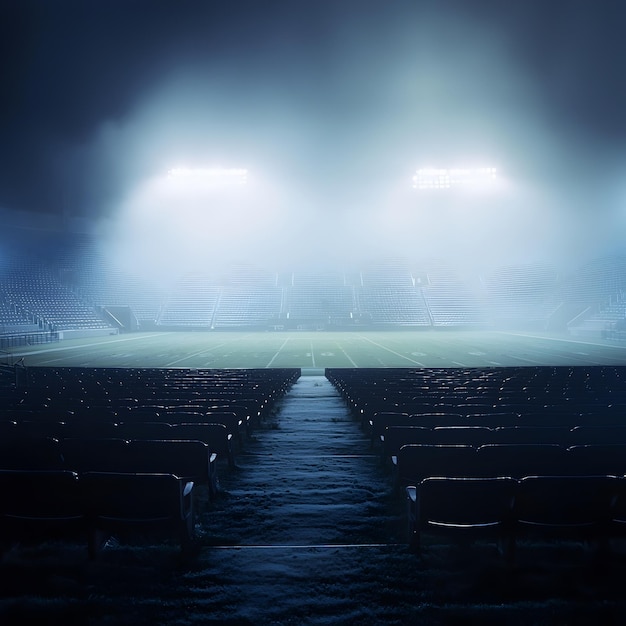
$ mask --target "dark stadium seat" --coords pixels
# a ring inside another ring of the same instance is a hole
[[[626,444],[626,425],[582,425],[571,428],[568,439],[569,445],[600,444]]]
[[[167,422],[155,422],[133,421],[131,422],[121,422],[117,427],[118,437],[123,438],[128,440],[133,439],[170,439],[175,438],[171,432],[171,425]]]
[[[172,425],[171,430],[171,438],[176,439],[189,439],[202,441],[208,445],[210,451],[217,454],[218,461],[226,458],[229,468],[235,468],[235,460],[232,442],[232,434],[228,432],[226,425],[217,423],[182,423]]]
[[[0,469],[19,470],[61,470],[66,469],[63,458],[59,440],[54,438],[46,437],[19,437],[21,438],[8,439],[0,441]]]
[[[80,494],[78,473],[61,470],[0,470],[0,527],[2,531],[2,541],[17,539],[24,541],[43,539],[80,531],[84,529],[85,518],[83,505]]]
[[[492,429],[491,441],[486,443],[515,444],[554,444],[567,446],[569,442],[569,438],[570,428],[566,426],[520,426],[504,426]]]
[[[590,444],[588,445],[579,445],[573,446],[568,449],[568,454],[571,459],[571,464],[577,474],[588,474],[621,476],[626,475],[626,444]]]
[[[464,478],[432,477],[421,480],[418,484],[407,487],[409,547],[416,552],[420,550],[422,533],[436,533],[461,539],[494,538],[505,552],[509,550],[513,525],[512,511],[518,481],[505,477],[483,478]]]
[[[433,445],[409,444],[401,447],[398,453],[395,479],[394,483],[396,489],[411,485],[415,485],[425,478],[442,476],[449,477],[477,477],[477,457],[475,448],[468,445]]]
[[[513,514],[516,520],[515,538],[544,536],[558,539],[593,540],[604,541],[611,533],[611,522],[614,512],[614,502],[619,479],[607,476],[584,476],[529,476],[520,480],[516,494]]]
[[[63,459],[64,468],[80,473],[91,471],[108,472],[123,471],[123,465],[121,465],[128,442],[120,438],[111,439],[67,438],[60,441],[60,447]]]
[[[216,460],[216,454],[210,451],[208,444],[197,440],[130,440],[124,449],[119,460],[119,465],[126,473],[155,473],[172,474],[193,482],[197,485],[205,485],[209,490],[209,494],[213,496],[217,493],[218,487]]]
[[[477,457],[476,468],[479,476],[506,476],[517,478],[533,475],[565,475],[570,473],[570,460],[565,447],[554,444],[486,444],[477,448]]]
[[[185,552],[190,549],[194,536],[194,522],[193,493],[194,483],[170,474],[149,474],[89,472],[81,475],[79,483],[89,526],[89,556],[95,558],[107,534],[133,531],[143,533],[153,529],[166,530],[177,535],[181,548]]]
[[[433,444],[433,429],[421,426],[410,426],[392,425],[386,427],[382,441],[382,458],[383,462],[391,460],[395,463],[398,452],[403,445],[412,444]]]

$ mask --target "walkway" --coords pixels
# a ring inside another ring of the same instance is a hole
[[[243,454],[237,455],[238,470],[230,474],[223,472],[224,497],[212,505],[207,517],[207,534],[201,543],[216,545],[202,550],[199,579],[219,581],[217,590],[208,584],[203,602],[209,602],[211,618],[238,619],[255,624],[274,623],[329,623],[329,616],[360,616],[372,590],[362,589],[356,598],[351,594],[349,581],[368,583],[377,561],[394,551],[407,558],[407,550],[399,531],[403,528],[397,502],[395,508],[389,497],[389,477],[382,472],[377,456],[370,451],[368,438],[348,411],[341,397],[323,376],[302,376],[281,403],[276,415],[255,431]],[[230,608],[227,614],[222,614],[224,604]]]

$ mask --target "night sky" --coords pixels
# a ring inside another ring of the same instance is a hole
[[[0,42],[2,73],[0,164],[0,208],[94,216],[110,214],[139,181],[164,174],[171,166],[218,164],[262,173],[323,205],[332,197],[354,204],[409,181],[415,167],[476,162],[497,166],[517,182],[567,188],[590,201],[596,192],[620,195],[626,156],[626,3],[616,0],[302,0],[213,2],[208,0],[0,0]]]

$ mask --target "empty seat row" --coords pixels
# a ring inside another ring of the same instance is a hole
[[[489,539],[497,541],[508,559],[513,560],[517,539],[526,538],[594,542],[599,549],[607,549],[610,538],[623,537],[626,531],[626,478],[590,475],[586,476],[530,476],[518,480],[508,477],[476,478],[430,477],[406,487],[409,541],[412,550],[420,550],[423,533],[445,534],[465,539]]]
[[[43,438],[39,439],[16,440],[0,444],[0,470],[72,471],[78,473],[92,472],[139,473],[160,473],[173,474],[207,487],[209,496],[214,496],[218,490],[216,456],[205,442],[191,440],[128,440],[120,439],[63,439]]]
[[[432,427],[408,425],[389,425],[380,436],[382,459],[390,459],[398,454],[399,449],[405,444],[420,444],[443,445],[448,444],[480,446],[486,444],[512,443],[525,444],[556,444],[568,447],[573,445],[596,444],[626,444],[626,426],[576,426],[571,428],[563,426],[505,426],[492,428],[485,426],[440,426]]]
[[[554,444],[488,444],[477,447],[466,445],[435,445],[409,444],[401,447],[395,461],[395,485],[399,487],[418,483],[425,478],[441,476],[454,477],[493,477],[502,476],[516,478],[535,475],[609,475],[626,476],[626,444],[586,445],[565,447]]]
[[[229,425],[222,423],[190,423],[170,424],[166,422],[141,422],[119,423],[102,421],[86,422],[5,422],[0,421],[0,441],[8,442],[18,440],[53,438],[58,439],[129,439],[143,440],[148,439],[171,440],[198,440],[208,445],[210,451],[217,454],[219,459],[226,459],[232,468],[234,464],[234,455],[233,440],[241,442],[241,435],[238,421],[232,420]],[[0,466],[3,458],[0,453]]]
[[[118,473],[90,472],[82,474],[66,470],[0,470],[0,526],[3,542],[18,540],[45,540],[59,536],[79,538],[87,537],[89,556],[93,559],[110,532],[166,530],[177,535],[182,550],[188,550],[194,538],[194,482],[168,473]]]

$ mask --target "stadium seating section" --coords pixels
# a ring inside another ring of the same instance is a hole
[[[235,469],[237,450],[245,445],[245,435],[260,422],[300,376],[298,369],[230,370],[208,370],[45,368],[29,368],[27,384],[17,387],[11,383],[0,389],[0,528],[3,543],[17,538],[26,541],[59,535],[85,539],[92,559],[110,533],[155,530],[175,535],[183,551],[192,547],[194,536],[194,512],[200,502],[209,504],[219,492],[218,472]]]
[[[234,329],[472,328],[561,330],[579,336],[626,340],[626,259],[619,257],[601,258],[564,271],[546,264],[508,265],[470,274],[461,265],[434,259],[384,259],[354,267],[329,269],[301,268],[290,270],[242,264],[155,272],[124,264],[112,254],[105,254],[94,238],[77,234],[19,232],[6,234],[0,245],[0,336],[45,333],[83,334],[149,329],[225,330]]]
[[[424,534],[452,534],[464,541],[487,536],[497,542],[509,560],[513,558],[520,539],[542,537],[583,541],[605,551],[611,539],[623,537],[626,490],[626,428],[622,419],[626,405],[626,368],[577,366],[474,369],[326,369],[326,375],[345,400],[356,421],[370,434],[372,447],[379,450],[382,468],[391,473],[390,492],[406,495],[409,546],[420,551]]]

